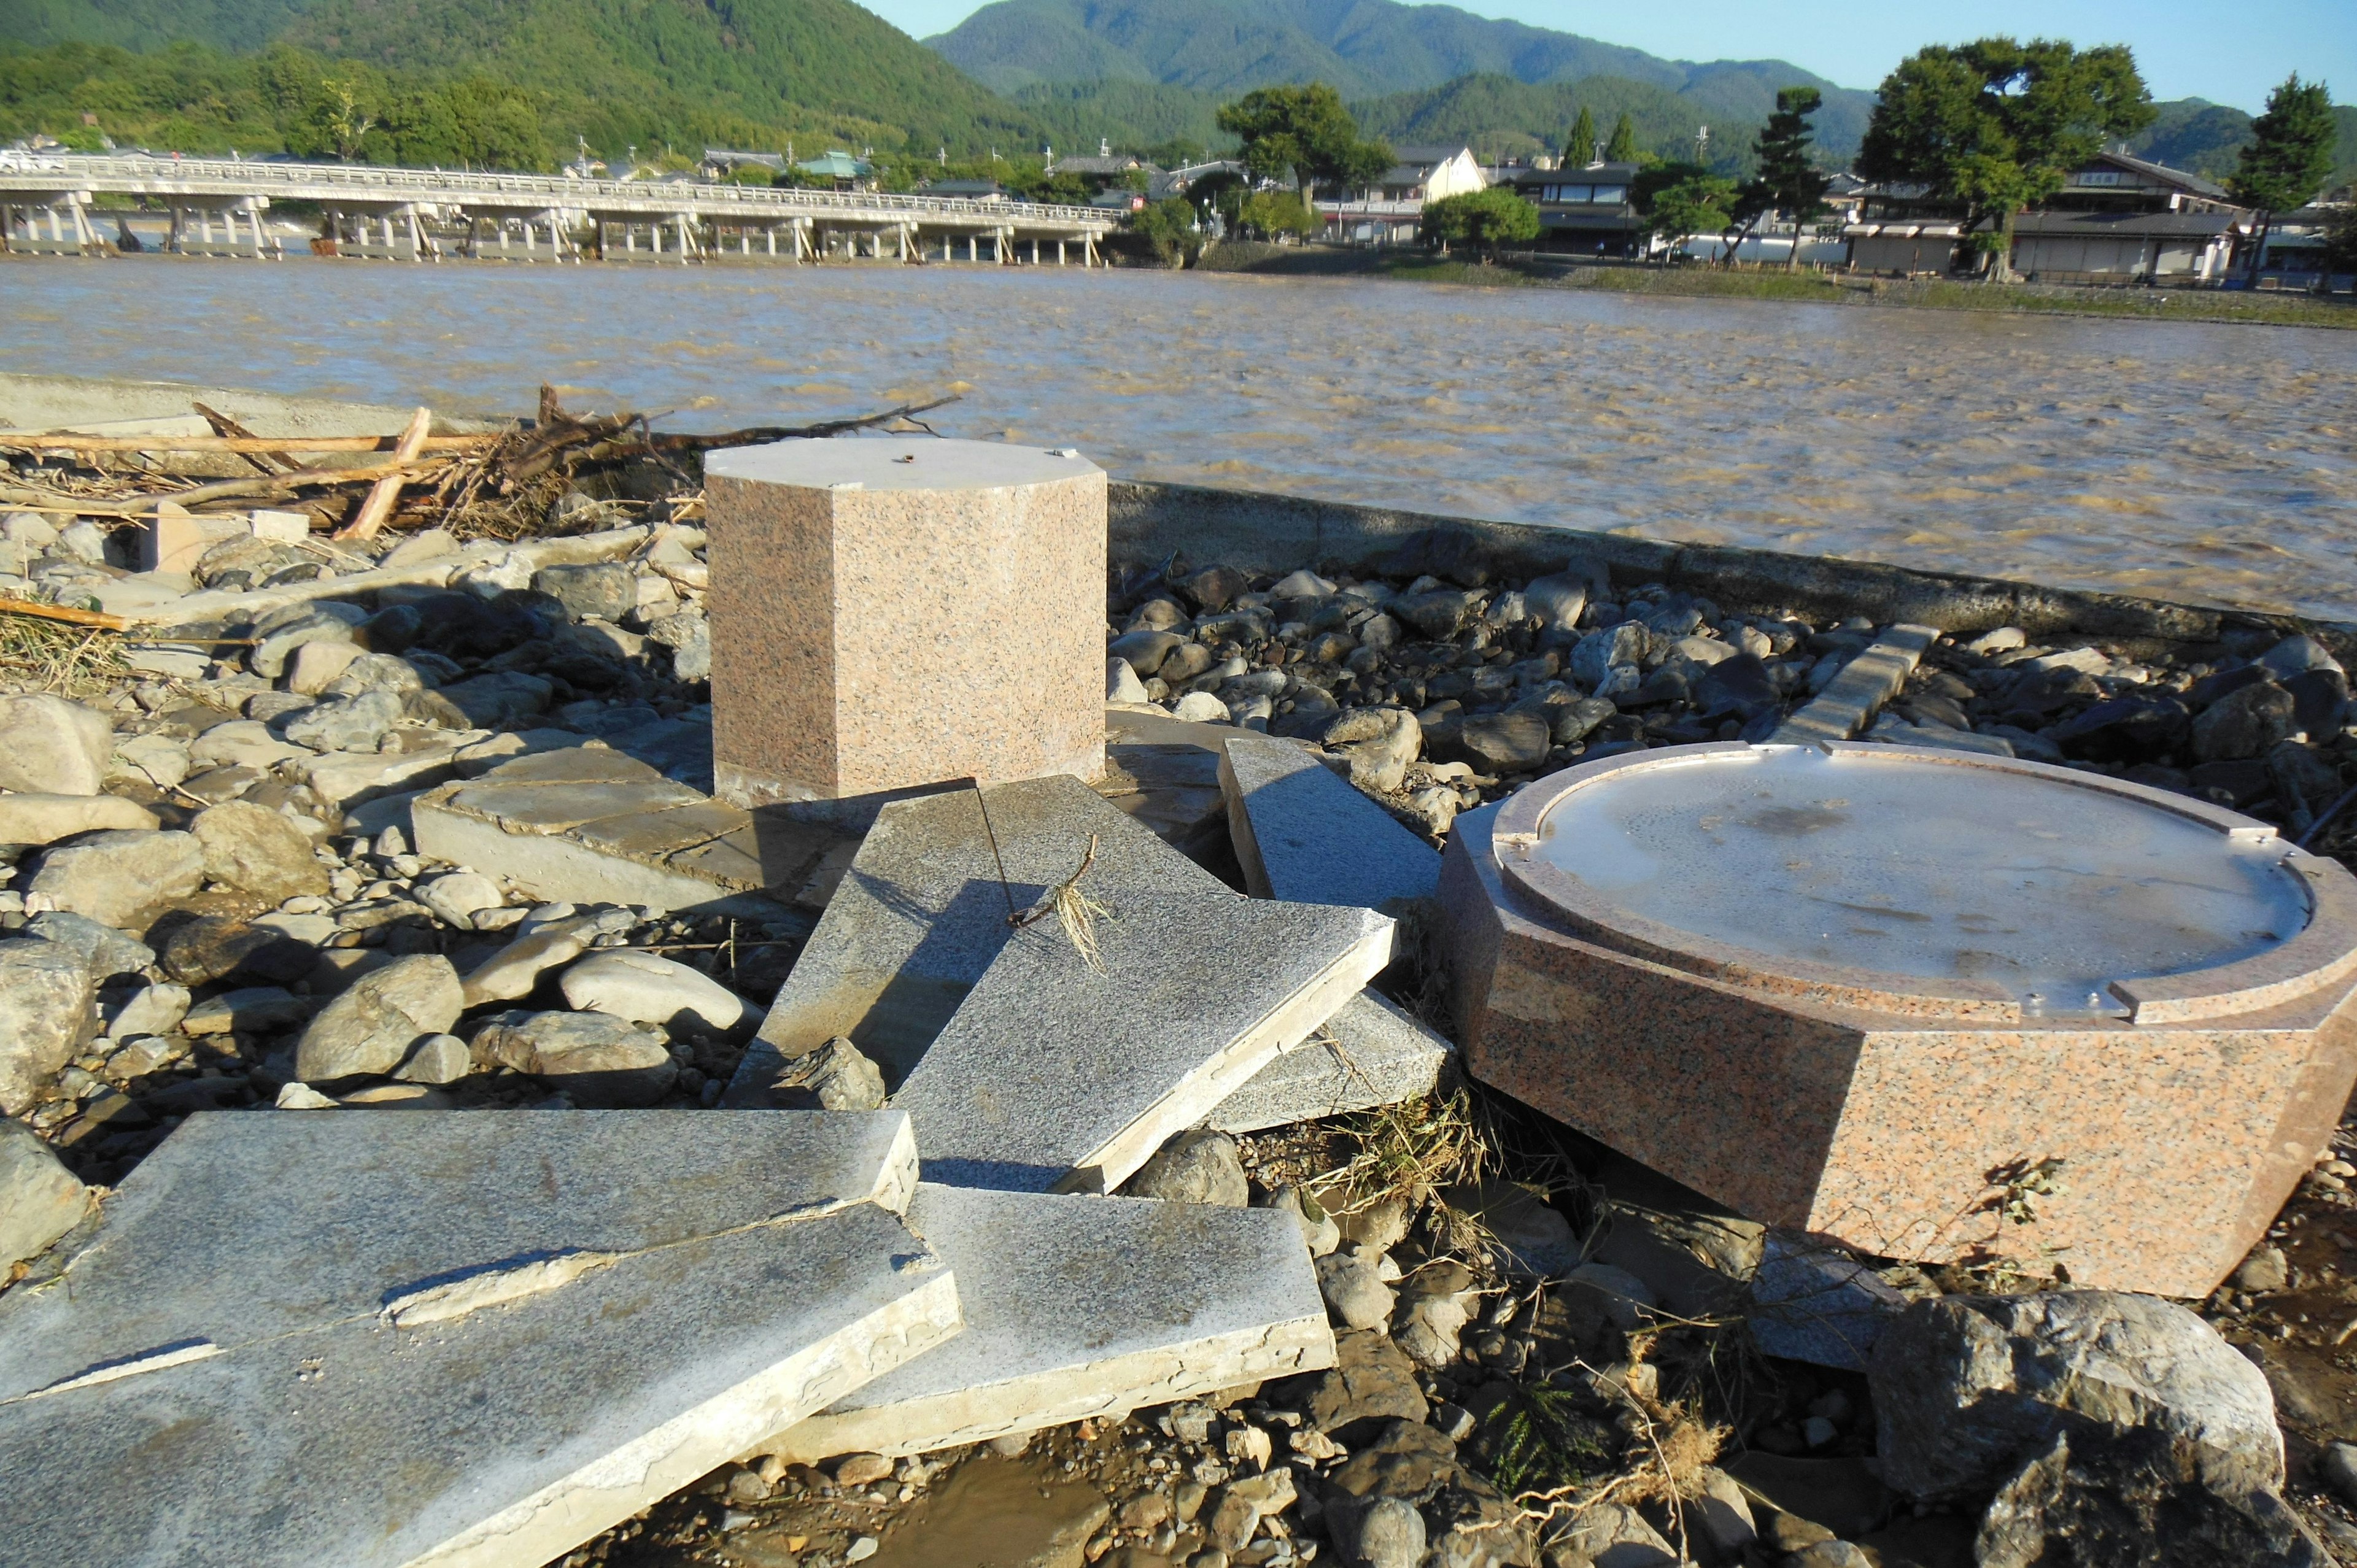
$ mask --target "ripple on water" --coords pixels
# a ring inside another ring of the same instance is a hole
[[[272,267],[143,258],[12,263],[0,305],[14,368],[209,381],[496,412],[529,407],[544,377],[710,429],[866,409],[956,386],[967,401],[933,417],[946,435],[1018,430],[1028,441],[1080,446],[1118,475],[1271,489],[1647,536],[1755,544],[2357,619],[2357,333],[1604,296],[1564,292],[1137,273],[918,269],[421,268],[296,259]]]

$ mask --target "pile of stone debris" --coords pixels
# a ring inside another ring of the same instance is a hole
[[[863,833],[758,816],[711,800],[702,533],[667,523],[511,546],[411,536],[328,558],[263,523],[205,546],[172,630],[79,654],[0,702],[0,831],[18,872],[0,900],[0,1452],[9,1455],[0,1541],[45,1561],[958,1563],[1481,1564],[2321,1563],[2341,1515],[2287,1483],[2278,1366],[2170,1303],[2100,1292],[2002,1293],[1998,1279],[1858,1260],[1724,1212],[1454,1078],[1451,1046],[1415,1015],[1438,983],[1420,938],[1439,858],[1418,835],[1539,770],[1649,743],[1764,734],[1832,698],[1881,739],[2065,756],[2312,824],[2339,795],[2346,683],[2315,643],[2101,650],[1747,615],[1573,574],[1513,587],[1131,572],[1114,585],[1107,779],[1049,779],[897,801]],[[2268,1320],[2268,1295],[2335,1285],[2347,1167],[2328,1164],[2212,1312],[2243,1342],[2329,1340],[2334,1325]],[[2357,1488],[2342,1415],[2314,1391],[2291,1421],[2304,1477]]]
[[[1181,718],[1230,723],[1319,741],[1347,757],[1352,781],[1440,836],[1457,814],[1543,772],[1640,746],[1769,737],[1891,630],[1859,618],[1813,620],[1794,611],[1735,612],[1660,584],[1614,585],[1601,569],[1577,568],[1512,586],[1475,567],[1452,583],[1432,575],[1328,579],[1306,569],[1273,578],[1219,566],[1132,573],[1114,596],[1109,699],[1162,704]],[[2214,646],[2077,638],[2034,642],[2018,627],[1953,639],[1918,628],[1883,649],[1892,666],[1845,705],[1843,737],[2066,762],[2248,811],[2302,833],[2342,795],[2346,766],[2357,749],[2347,730],[2349,682],[2338,660],[2316,639],[2254,625],[2232,629]]]

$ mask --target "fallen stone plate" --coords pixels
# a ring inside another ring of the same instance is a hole
[[[1335,1345],[1297,1219],[1282,1210],[963,1189],[924,1183],[909,1208],[908,1221],[956,1272],[966,1332],[759,1445],[758,1451],[804,1463],[848,1452],[917,1454],[1205,1395],[1240,1384],[1331,1367]]]
[[[1137,895],[1106,884],[1088,951],[1055,914],[1015,931],[891,1101],[912,1116],[927,1179],[1016,1190],[1112,1191],[1173,1134],[1198,1123],[1284,1050],[1300,1042],[1390,961],[1394,921],[1369,909],[1247,899],[1226,889],[1176,897]]]
[[[1250,890],[1257,897],[1397,909],[1437,895],[1441,856],[1300,743],[1244,734],[1227,740],[1219,770],[1233,843]]]
[[[1223,894],[1224,884],[1076,779],[1056,777],[989,789],[990,834],[970,789],[885,806],[730,1082],[724,1104],[763,1109],[791,1061],[837,1036],[851,1037],[897,1087],[912,1070],[1008,939],[1007,904],[1028,909],[1078,867],[1093,835],[1099,850],[1082,886],[1093,896],[1109,887],[1142,894]],[[1389,1103],[1431,1090],[1452,1047],[1369,993],[1342,1004],[1321,1031],[1284,1052],[1206,1118],[1209,1124],[1237,1132]],[[1004,864],[1010,886],[1002,890],[996,874]]]
[[[400,1115],[193,1115],[0,1306],[0,1559],[59,1564],[523,1564],[549,1561],[956,1332],[960,1320],[952,1273],[899,1222],[915,1170],[909,1121],[898,1114],[544,1112],[511,1115],[419,1112]]]

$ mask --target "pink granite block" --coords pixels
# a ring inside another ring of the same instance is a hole
[[[2283,875],[2300,877],[2311,901],[2308,927],[2269,952],[2114,989],[2128,1006],[2054,1016],[2027,1015],[1996,986],[1974,986],[1781,961],[1654,924],[1618,929],[1598,885],[1563,890],[1530,853],[1542,801],[1615,765],[1608,761],[1537,782],[1522,798],[1458,819],[1440,884],[1466,1070],[1645,1164],[1762,1222],[1808,1230],[1871,1253],[1936,1262],[2000,1258],[2084,1285],[2194,1297],[2214,1289],[2259,1238],[2326,1142],[2357,1079],[2355,883],[2332,863],[2289,852]],[[2032,1196],[2033,1223],[2007,1219],[2007,1171],[2060,1159],[2058,1192]],[[2265,827],[2220,812],[2211,827],[2248,839]],[[2201,820],[2210,808],[2168,800],[2167,809]],[[2090,789],[2135,789],[2070,776]]]
[[[894,437],[796,441],[717,453],[707,460],[716,791],[739,804],[884,798],[970,775],[995,783],[1064,772],[1092,780],[1103,766],[1103,611],[1106,542],[1105,475],[1078,456],[987,443]]]

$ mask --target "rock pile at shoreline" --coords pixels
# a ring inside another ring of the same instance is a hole
[[[1781,1238],[1676,1197],[1624,1197],[1625,1172],[1572,1166],[1600,1153],[1484,1102],[1478,1089],[1354,1120],[1174,1139],[1125,1189],[1165,1201],[1281,1209],[1297,1216],[1340,1347],[1337,1367],[1017,1438],[909,1457],[745,1455],[565,1559],[574,1563],[925,1562],[966,1508],[1037,1530],[1046,1559],[1129,1568],[1857,1564],[2027,1560],[2039,1548],[2085,1563],[2184,1516],[2249,1563],[2322,1563],[2304,1529],[2357,1541],[2347,1375],[2350,1145],[2344,1138],[2236,1278],[2197,1314],[2141,1297],[2103,1320],[2120,1361],[2166,1351],[2203,1377],[2147,1380],[2092,1415],[2068,1391],[2102,1378],[2054,1359],[2072,1337],[1990,1278],[1842,1260],[1876,1277],[1869,1307],[1924,1344],[1975,1348],[2024,1371],[1999,1412],[1972,1356],[1850,1369],[1761,1354]],[[708,790],[706,578],[699,531],[659,526],[625,562],[481,567],[453,586],[321,597],[208,628],[226,641],[132,645],[118,671],[0,696],[0,840],[15,874],[0,908],[0,1259],[28,1260],[76,1225],[188,1115],[209,1110],[714,1106],[813,921],[809,904],[727,916],[532,900],[479,868],[421,857],[404,815],[414,795],[533,753],[605,744]],[[1428,834],[1540,773],[1636,746],[1761,736],[1822,690],[1881,628],[1749,612],[1572,572],[1512,585],[1432,577],[1256,576],[1219,566],[1122,575],[1108,595],[1109,699],[1313,741],[1360,790]],[[2303,831],[2340,796],[2346,677],[2319,645],[2272,637],[2195,649],[1999,633],[1937,641],[1865,738],[2058,759],[2232,805]],[[254,591],[376,564],[234,539],[198,564],[204,586]],[[57,537],[14,528],[33,580],[114,579]],[[1903,1429],[1980,1455],[1969,1477],[1889,1472]],[[2269,1453],[2258,1412],[2293,1434],[2291,1463]],[[1468,1169],[1468,1138],[1510,1163]],[[436,549],[413,534],[372,555]],[[1038,1518],[986,1506],[1047,1501]]]
[[[1132,574],[1109,598],[1109,700],[1160,704],[1180,717],[1232,723],[1321,743],[1360,787],[1439,838],[1456,815],[1542,773],[1643,746],[1765,738],[1886,630],[1861,618],[1813,619],[1792,612],[1728,612],[1711,601],[1651,584],[1613,590],[1579,569],[1518,584],[1487,582],[1487,573],[1325,578],[1305,569],[1279,576],[1217,565]],[[2341,796],[2357,742],[2348,732],[2349,681],[2338,660],[2316,639],[2255,630],[2204,647],[2026,634],[2011,627],[1939,639],[1858,740],[1961,749],[2080,767],[2244,811],[2301,833]]]

